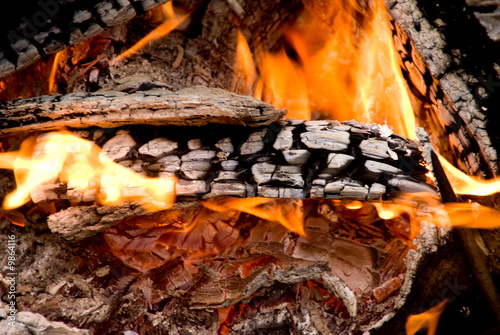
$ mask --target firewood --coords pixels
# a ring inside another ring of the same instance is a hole
[[[92,8],[84,1],[73,1],[69,3],[63,2],[53,4],[49,2],[36,5],[26,13],[34,12],[37,18],[43,15],[48,18],[43,24],[30,21],[31,17],[24,19],[27,21],[16,22],[18,26],[7,27],[11,30],[6,32],[10,45],[2,45],[0,51],[0,79],[16,71],[27,67],[47,54],[58,52],[68,46],[82,42],[100,33],[106,28],[122,24],[169,0],[140,0],[115,2],[106,0],[96,3]]]
[[[130,93],[111,91],[46,96],[15,100],[0,104],[0,123],[3,127],[0,131],[0,136],[29,131],[43,131],[70,128],[86,128],[95,126],[109,128],[133,124],[195,126],[200,126],[212,123],[258,126],[266,125],[280,118],[285,114],[285,110],[276,110],[273,106],[250,97],[237,95],[223,90],[200,87],[193,87],[174,92],[159,89]],[[155,146],[160,144],[167,145],[163,140],[156,139],[151,145]]]
[[[184,127],[135,128],[121,129],[98,138],[104,143],[102,155],[106,155],[124,166],[151,177],[173,175],[177,176],[176,194],[180,202],[217,197],[254,197],[304,199],[377,200],[391,198],[402,192],[426,192],[435,193],[434,187],[426,183],[425,169],[419,147],[414,142],[393,136],[383,138],[377,126],[335,121],[322,121],[322,126],[316,125],[312,133],[306,130],[309,126],[285,119],[257,129],[230,125],[210,125],[198,128],[193,132]],[[49,226],[55,232],[61,232],[68,239],[87,237],[89,232],[97,232],[104,229],[102,225],[128,217],[146,214],[137,204],[125,204],[108,214],[105,206],[78,207],[96,200],[106,190],[98,190],[96,180],[96,188],[83,191],[75,188],[71,185],[50,185],[37,189],[34,201],[69,199],[73,206],[49,217]],[[283,127],[290,127],[294,122],[294,139],[291,149],[276,150]],[[360,143],[377,143],[379,149],[376,160],[373,154],[359,149]],[[290,151],[300,152],[303,157],[309,157],[298,164],[288,156]],[[188,143],[201,137],[205,139],[201,149],[190,149]],[[336,139],[346,146],[342,151],[338,150],[330,135],[343,134]],[[138,194],[142,189],[126,188],[121,191],[128,194]],[[249,143],[259,143],[259,151],[249,150]],[[317,145],[311,145],[309,134],[315,134]],[[88,232],[78,233],[78,226],[85,227]],[[85,136],[94,137],[90,131]]]

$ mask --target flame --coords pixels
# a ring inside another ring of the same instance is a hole
[[[254,96],[281,108],[288,108],[288,117],[309,119],[312,111],[319,112],[324,116],[342,121],[354,119],[367,123],[387,123],[394,132],[416,140],[414,115],[393,43],[384,1],[377,0],[362,24],[356,14],[357,5],[355,1],[330,1],[335,14],[329,27],[323,26],[310,12],[305,11],[294,26],[286,32],[285,38],[291,45],[296,55],[291,59],[283,47],[274,53],[257,48],[258,65],[265,88],[262,95],[257,90]]]
[[[14,170],[17,188],[5,197],[3,206],[6,210],[22,206],[30,200],[30,192],[40,186],[52,184],[58,180],[64,183],[68,183],[80,190],[86,190],[98,188],[98,199],[102,204],[114,206],[126,201],[138,201],[146,209],[152,211],[164,210],[170,207],[174,200],[175,194],[175,178],[148,178],[134,172],[112,161],[101,153],[101,149],[92,142],[80,138],[66,131],[48,133],[40,136],[36,139],[32,137],[22,142],[19,152],[12,152],[0,153],[0,168]]]
[[[214,211],[223,212],[231,210],[236,210],[247,213],[272,222],[278,222],[288,229],[305,237],[303,222],[302,201],[298,200],[263,198],[257,197],[255,198],[245,198],[241,199],[225,198],[210,199],[201,203],[206,207]]]
[[[151,42],[161,38],[167,35],[174,30],[189,17],[189,14],[181,15],[176,13],[173,7],[172,1],[163,4],[161,9],[165,18],[164,22],[157,27],[128,50],[121,54],[115,59],[115,63],[123,60],[138,52],[141,49]]]
[[[57,91],[55,84],[55,79],[60,61],[60,59],[64,51],[65,50],[57,52],[54,58],[52,67],[50,72],[49,79],[49,83],[48,90],[49,94],[53,94],[58,92]]]
[[[428,220],[437,226],[450,225],[454,227],[489,229],[500,227],[500,211],[496,209],[484,206],[476,202],[458,203],[442,203],[438,197],[434,194],[421,192],[421,193],[402,194],[390,201],[378,202],[373,203],[380,218],[385,220],[389,220],[408,212],[410,218],[416,217],[418,209],[422,208],[430,212],[435,212],[441,210],[446,211],[450,220],[444,220],[437,215]],[[412,228],[412,233],[419,230],[415,225],[415,220],[411,220]]]
[[[441,164],[456,194],[462,194],[475,195],[482,196],[489,195],[500,192],[500,178],[496,178],[492,180],[483,180],[469,176],[464,173],[455,167],[450,163],[443,157],[441,155],[437,154]]]
[[[423,328],[427,328],[427,335],[431,335],[435,334],[438,325],[439,319],[446,306],[448,299],[446,299],[441,302],[427,311],[423,313],[409,316],[406,323],[405,328],[407,334],[412,335],[416,333]]]
[[[277,53],[273,54],[263,51],[259,48],[257,53],[258,57],[259,69],[267,89],[263,93],[263,100],[272,104],[277,108],[282,108],[287,109],[287,117],[292,118],[310,120],[310,111],[307,87],[305,81],[305,75],[302,69],[288,57],[283,47]]]
[[[248,44],[242,32],[238,28],[237,33],[237,38],[236,57],[234,65],[234,74],[232,79],[231,90],[233,92],[237,92],[243,94],[251,94],[251,89],[253,85],[257,78],[257,75],[253,58],[252,53]],[[242,83],[239,81],[243,81]]]

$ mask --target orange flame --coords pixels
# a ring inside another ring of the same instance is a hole
[[[404,213],[408,213],[410,218],[416,217],[418,209],[422,208],[430,212],[445,210],[450,220],[443,220],[438,216],[429,219],[433,224],[438,226],[449,225],[456,227],[470,228],[489,229],[500,227],[500,211],[489,207],[483,206],[476,202],[462,203],[447,203],[443,204],[435,195],[428,193],[414,193],[410,194],[402,194],[392,201],[376,202],[373,203],[381,219],[389,220]],[[418,227],[412,227],[412,232],[418,231]],[[412,225],[416,224],[412,222]]]
[[[308,93],[303,70],[287,56],[283,47],[277,53],[273,54],[258,50],[259,67],[263,81],[268,89],[263,91],[263,100],[272,104],[277,108],[283,108],[288,110],[287,117],[292,118],[310,120],[310,114]]]
[[[165,21],[157,27],[133,46],[129,49],[120,55],[115,59],[115,62],[119,62],[127,58],[136,53],[141,49],[151,42],[161,38],[167,35],[174,30],[189,17],[189,14],[181,15],[177,14],[174,10],[173,6],[172,1],[164,4],[161,8],[165,17]]]
[[[483,180],[469,176],[464,173],[455,167],[450,163],[443,157],[441,155],[437,154],[441,164],[456,194],[462,194],[475,195],[482,196],[489,195],[500,192],[500,178],[496,178],[492,180]]]
[[[408,335],[412,335],[416,333],[420,330],[426,328],[427,330],[427,334],[431,335],[435,334],[439,321],[439,319],[446,306],[448,299],[446,299],[441,302],[427,311],[423,313],[409,316],[406,323],[405,330]]]
[[[61,57],[64,51],[60,51],[58,52],[57,52],[54,58],[53,63],[49,77],[49,83],[48,90],[49,94],[53,94],[58,92],[55,86],[55,79],[57,72],[60,60]]]
[[[63,131],[44,134],[36,138],[29,138],[23,142],[19,151],[13,152],[0,153],[0,168],[14,170],[17,188],[6,197],[3,206],[6,210],[22,206],[30,200],[30,192],[40,186],[52,184],[58,180],[64,183],[68,183],[80,190],[98,189],[98,200],[104,205],[117,205],[125,201],[138,201],[146,209],[152,211],[164,210],[170,207],[174,200],[175,194],[175,178],[148,178],[134,172],[112,161],[101,153],[101,149],[91,142],[77,137],[69,132]]]
[[[307,11],[298,19],[297,24],[286,33],[285,37],[293,47],[296,54],[293,61],[282,47],[277,53],[256,50],[259,69],[266,87],[262,99],[280,108],[288,108],[290,117],[307,119],[312,110],[330,118],[345,120],[355,119],[367,123],[387,123],[396,133],[415,139],[415,120],[407,89],[399,66],[385,7],[384,1],[378,0],[370,13],[365,19],[365,23],[360,26],[354,13],[357,5],[352,1],[331,1],[335,11],[340,13],[333,17],[331,27],[324,27]]]
[[[251,94],[253,85],[257,78],[257,75],[251,50],[242,32],[238,28],[237,35],[236,57],[234,65],[234,74],[232,79],[231,90],[232,92],[236,92],[242,94]]]
[[[306,235],[304,230],[303,223],[302,200],[260,198],[256,198],[245,198],[241,199],[225,198],[210,199],[202,204],[206,207],[214,211],[223,212],[230,210],[236,210],[250,214],[269,221],[278,222],[288,229],[294,232],[304,236]]]

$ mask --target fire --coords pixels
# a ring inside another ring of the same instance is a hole
[[[136,53],[141,49],[151,42],[161,38],[167,35],[174,30],[189,17],[189,14],[179,15],[181,14],[176,13],[173,7],[172,1],[170,1],[161,6],[161,10],[163,14],[164,18],[164,22],[157,27],[128,50],[118,56],[115,60],[115,62],[119,62],[127,58]]]
[[[289,112],[288,117],[310,119],[311,111],[317,112],[326,117],[339,120],[356,120],[367,123],[387,123],[394,132],[415,140],[415,119],[406,86],[399,66],[385,7],[384,1],[377,0],[361,24],[355,14],[356,2],[331,1],[335,13],[330,26],[325,27],[309,12],[305,11],[294,26],[285,33],[285,40],[293,47],[294,57],[290,57],[283,46],[276,52],[265,51],[259,46],[256,51],[261,80],[264,85],[263,93],[257,92],[262,84],[258,80],[255,96],[280,108],[287,108]]]
[[[61,57],[64,51],[61,51],[57,52],[54,58],[52,67],[50,72],[49,79],[49,83],[48,90],[49,94],[52,94],[57,93],[56,84],[56,77],[57,71]]]
[[[232,77],[231,91],[236,92],[242,94],[251,94],[252,90],[251,89],[253,85],[257,78],[257,74],[255,68],[255,64],[253,58],[252,53],[248,44],[242,32],[238,28],[237,34],[237,38],[236,57],[234,65],[235,70],[233,78]]]
[[[308,120],[310,119],[310,112],[307,86],[305,80],[305,73],[299,66],[288,57],[284,49],[282,47],[277,53],[273,54],[262,51],[258,52],[259,66],[263,81],[266,85],[267,89],[263,91],[262,100],[266,101],[272,104],[277,108],[282,108],[287,109],[287,117]]]
[[[278,222],[288,229],[294,232],[304,236],[306,235],[304,230],[303,221],[303,208],[301,200],[279,199],[262,198],[259,197],[255,198],[246,198],[242,199],[234,198],[223,198],[211,199],[201,203],[206,207],[214,211],[221,212],[225,212],[231,210],[235,210],[250,214],[269,221]]]
[[[462,172],[451,164],[445,158],[438,154],[438,157],[442,166],[445,171],[446,175],[450,182],[456,194],[462,194],[475,195],[482,196],[489,195],[500,192],[500,178],[496,178],[492,180],[483,180],[469,176]]]
[[[445,299],[440,303],[423,313],[415,315],[411,315],[407,320],[405,328],[407,334],[410,335],[416,334],[420,330],[426,328],[427,330],[427,334],[431,335],[435,334],[438,325],[439,319],[446,306],[448,299]]]
[[[92,142],[80,138],[66,131],[43,134],[37,138],[32,137],[22,142],[19,152],[12,152],[0,153],[0,168],[14,170],[17,188],[6,197],[3,206],[6,210],[22,206],[31,199],[30,193],[40,186],[52,184],[58,180],[82,191],[96,189],[99,202],[105,205],[117,205],[125,201],[137,201],[146,209],[152,211],[164,210],[170,207],[175,197],[175,178],[149,178],[136,173],[112,161],[101,153],[101,149]]]

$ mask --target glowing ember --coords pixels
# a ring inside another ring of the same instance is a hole
[[[183,22],[189,17],[190,14],[180,15],[175,12],[171,1],[161,6],[161,9],[164,14],[165,20],[162,24],[157,27],[133,46],[129,49],[120,55],[115,59],[115,63],[123,60],[138,52],[141,49],[151,42],[161,38],[167,35],[174,30]]]
[[[246,198],[242,199],[226,198],[218,198],[216,199],[210,199],[202,204],[213,211],[224,212],[231,210],[236,210],[247,213],[272,222],[278,222],[288,229],[305,237],[303,222],[303,208],[301,200],[280,199],[260,198]]]
[[[117,205],[125,201],[138,201],[146,210],[155,211],[169,208],[175,199],[175,178],[148,178],[131,171],[112,161],[101,153],[101,149],[91,142],[77,137],[69,132],[62,131],[45,134],[36,138],[29,138],[23,142],[19,151],[15,152],[0,153],[0,168],[14,170],[17,188],[5,198],[3,206],[7,209],[13,209],[21,206],[30,200],[30,192],[40,186],[52,184],[58,180],[80,190],[96,189],[99,201],[105,205]]]
[[[420,330],[426,328],[428,333],[426,334],[431,335],[435,334],[438,325],[439,319],[446,306],[448,299],[445,300],[423,313],[416,315],[411,315],[408,319],[406,323],[405,329],[407,334],[410,335],[416,334]]]

